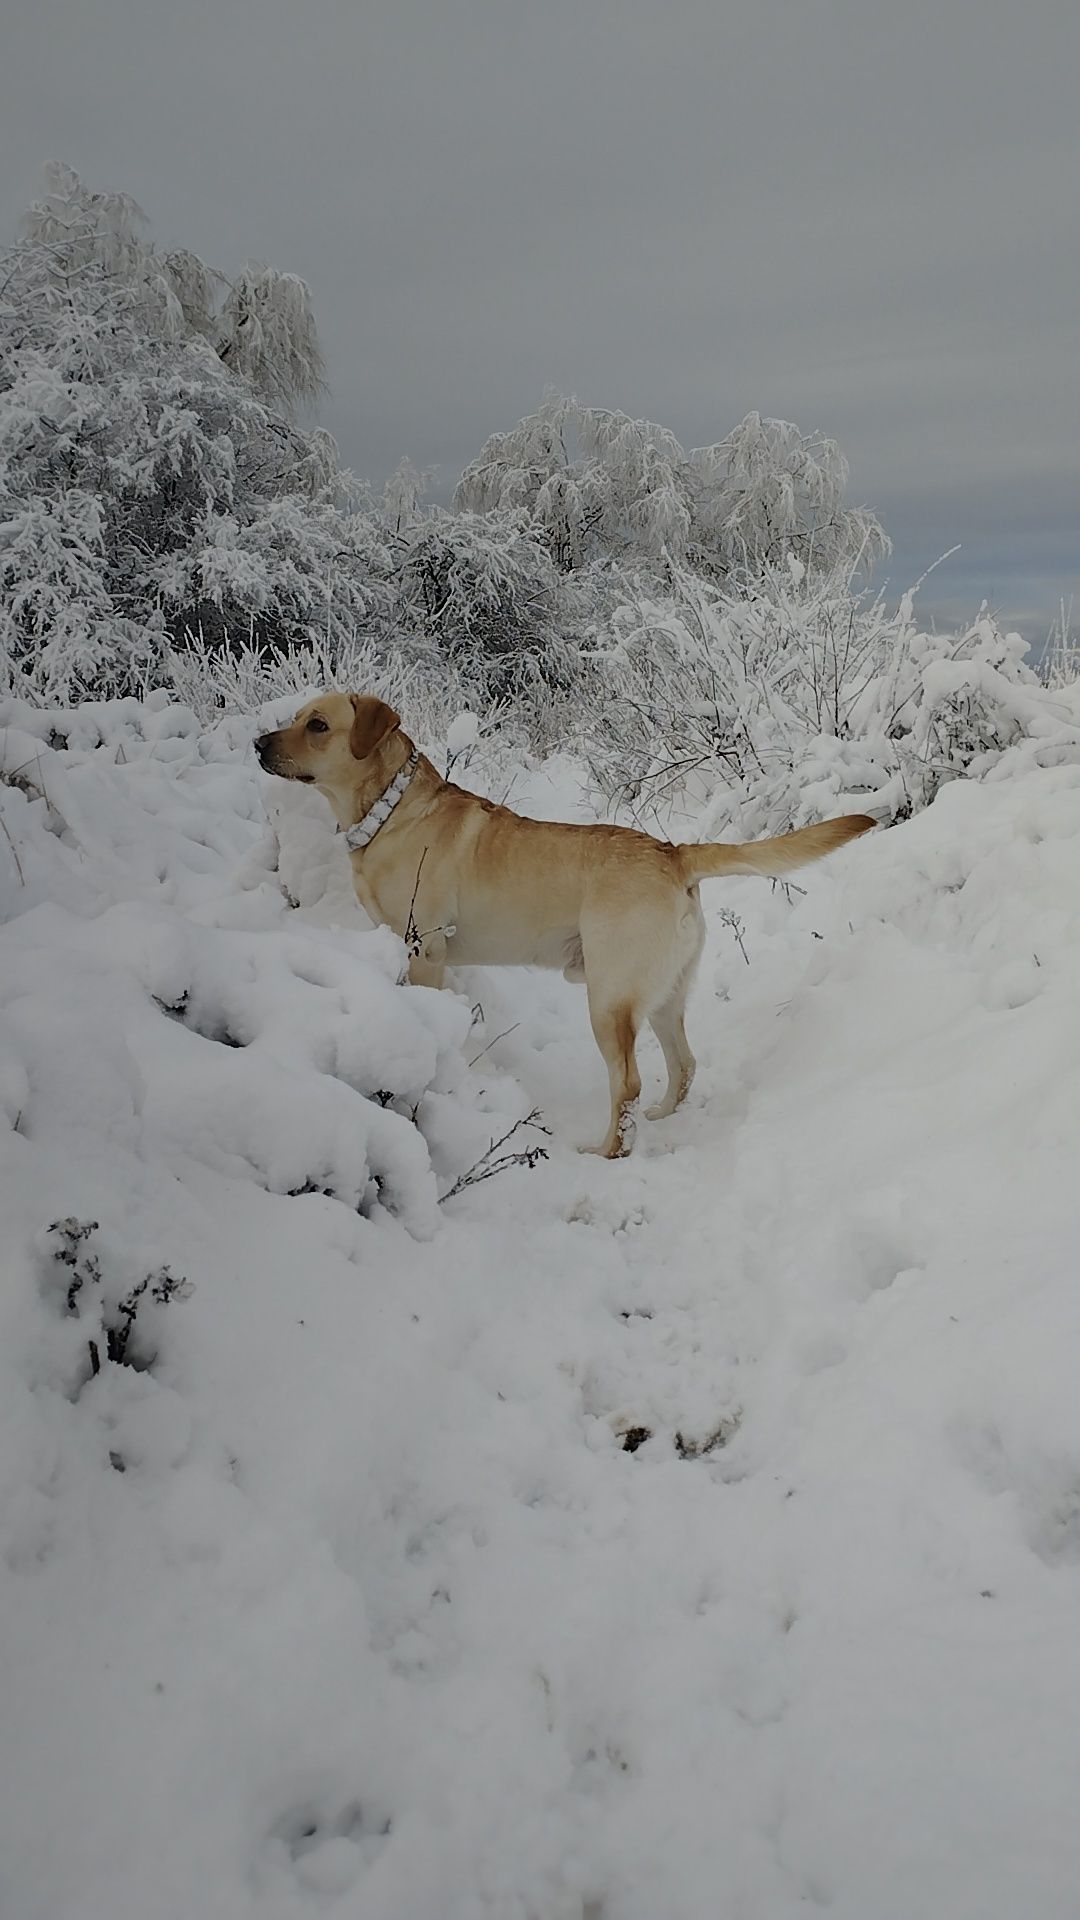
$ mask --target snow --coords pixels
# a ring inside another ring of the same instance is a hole
[[[606,1094],[580,991],[545,973],[470,972],[444,995],[401,986],[398,943],[364,925],[322,803],[262,779],[248,750],[253,720],[212,730],[160,698],[43,714],[8,702],[0,721],[0,1204],[5,1230],[0,1335],[0,1910],[21,1920],[323,1920],[784,1920],[819,1908],[842,1920],[1074,1920],[1080,1861],[1074,1785],[1080,1760],[1080,1429],[1075,1119],[1080,1101],[1080,765],[1037,765],[1031,741],[1003,754],[985,783],[953,782],[925,812],[806,873],[790,896],[749,879],[708,890],[710,939],[689,1025],[701,1066],[688,1106],[613,1166],[574,1153],[598,1129]],[[554,1132],[544,1162],[438,1197],[534,1105]],[[138,1303],[130,1367],[107,1358],[108,1329],[140,1280],[166,1268],[190,1295]],[[555,762],[509,795],[527,811],[581,813],[573,767]]]

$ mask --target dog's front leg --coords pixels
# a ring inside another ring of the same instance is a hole
[[[440,896],[435,875],[422,879],[422,871],[417,878],[402,934],[409,956],[408,977],[410,984],[435,988],[443,987],[447,956],[447,943],[454,933],[454,901]]]
[[[408,976],[410,984],[438,988],[444,985],[448,938],[454,930],[448,912],[438,913],[428,901],[425,916],[426,930],[418,929],[414,923],[405,931],[410,957]]]
[[[605,1140],[597,1147],[582,1149],[610,1159],[621,1158],[629,1154],[634,1143],[637,1105],[641,1084],[636,1058],[637,1023],[632,1006],[628,1002],[606,1004],[594,987],[590,985],[590,1016],[594,1034],[608,1068],[611,1098],[611,1120]]]
[[[409,984],[439,989],[444,985],[446,938],[440,935],[426,942],[423,950],[411,956],[408,973]]]

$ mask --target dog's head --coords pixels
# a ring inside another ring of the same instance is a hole
[[[290,726],[255,738],[254,747],[263,769],[280,777],[315,785],[328,793],[355,787],[362,765],[400,725],[400,717],[388,704],[372,696],[327,692],[304,706]]]

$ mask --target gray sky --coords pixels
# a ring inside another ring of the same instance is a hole
[[[941,619],[964,618],[984,597],[1033,638],[1045,633],[1061,595],[1080,594],[1080,0],[479,0],[30,0],[11,4],[0,37],[0,228],[8,239],[48,157],[65,158],[92,186],[127,189],[147,209],[160,242],[187,245],[227,271],[249,256],[301,273],[312,285],[332,386],[322,414],[356,471],[381,481],[402,454],[439,468],[444,491],[490,430],[510,427],[549,385],[665,424],[690,446],[716,440],[752,407],[834,435],[851,460],[851,498],[876,508],[896,543],[887,579],[899,592],[956,541],[964,549],[927,583],[921,604]]]

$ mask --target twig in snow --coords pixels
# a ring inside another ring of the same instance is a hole
[[[542,1145],[508,1153],[499,1152],[522,1127],[532,1127],[550,1137],[552,1131],[541,1122],[539,1109],[534,1108],[529,1114],[515,1122],[501,1138],[491,1141],[488,1147],[471,1168],[461,1175],[447,1191],[439,1197],[440,1204],[468,1188],[515,1166],[535,1167],[539,1161],[548,1158],[548,1151]]]
[[[20,883],[25,886],[25,877],[20,858],[16,846],[6,822],[0,816],[0,827],[3,831],[11,852]]]
[[[749,967],[750,959],[743,938],[743,924],[739,916],[730,909],[721,908],[718,916],[722,923],[730,927],[734,935],[737,944],[745,962]]]
[[[439,933],[449,940],[456,931],[456,927],[450,924],[422,930],[417,927],[414,912],[422,868],[428,850],[426,846],[419,861],[404,937],[404,943],[410,959],[416,959],[422,954],[425,941]]]
[[[476,1065],[479,1060],[499,1041],[508,1036],[518,1029],[520,1022],[516,1022],[497,1034],[468,1063],[470,1068]]]
[[[404,936],[405,946],[411,957],[417,957],[421,949],[423,935],[419,935],[414,916],[415,907],[423,866],[428,850],[425,846],[419,861]]]

